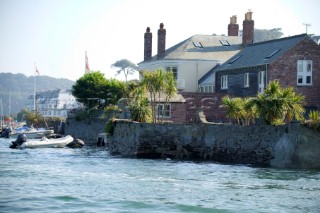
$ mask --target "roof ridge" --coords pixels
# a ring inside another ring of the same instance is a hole
[[[295,38],[300,37],[304,37],[308,35],[305,33],[303,34],[302,34],[291,36],[281,38],[268,40],[267,41],[263,41],[247,45],[248,47],[251,46],[260,45],[266,43],[271,43],[278,42],[282,40],[294,39]]]

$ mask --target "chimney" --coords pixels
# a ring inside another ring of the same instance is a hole
[[[232,15],[234,16],[230,17],[230,24],[228,26],[228,36],[238,36],[239,26],[237,23],[237,17],[236,15]]]
[[[158,59],[164,57],[165,53],[165,49],[166,37],[166,29],[162,28],[164,27],[163,23],[160,24],[160,29],[158,31],[158,54],[157,52]]]
[[[151,59],[152,55],[152,32],[151,34],[150,29],[148,26],[144,35],[144,61],[146,61],[150,59]]]
[[[245,15],[245,20],[243,22],[243,27],[242,44],[245,46],[249,44],[252,44],[254,39],[254,21],[252,19],[252,12],[249,10]]]

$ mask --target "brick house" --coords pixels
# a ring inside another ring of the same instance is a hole
[[[240,52],[219,67],[214,70],[216,77],[216,92],[240,97],[255,96],[259,93],[263,93],[267,83],[273,80],[278,80],[282,87],[293,87],[296,93],[301,94],[306,97],[306,109],[320,109],[320,46],[316,43],[306,34],[293,36],[274,40],[252,44],[247,46]]]

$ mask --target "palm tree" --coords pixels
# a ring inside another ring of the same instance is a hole
[[[163,91],[166,96],[165,104],[168,105],[170,100],[177,92],[176,83],[176,79],[175,81],[174,75],[172,71],[168,72],[165,72],[164,78],[165,82],[165,84],[163,90]],[[162,119],[161,121],[163,121],[163,117],[162,115]],[[163,115],[164,113],[161,114]]]
[[[226,115],[228,118],[235,119],[237,120],[238,124],[240,124],[240,120],[244,113],[243,105],[241,99],[242,98],[231,98],[228,96],[226,96],[222,98],[222,103],[221,107],[222,107],[226,109]]]
[[[131,113],[131,119],[135,121],[142,122],[149,122],[151,119],[151,111],[149,102],[146,96],[145,95],[145,88],[143,87],[137,87],[131,92],[130,96],[132,97],[130,102],[129,105],[129,109]]]
[[[254,120],[257,116],[257,108],[253,101],[253,98],[249,97],[247,97],[242,100],[243,104],[244,112],[243,117],[245,121],[245,125],[250,125],[250,121],[252,120],[254,124]]]
[[[292,87],[287,88],[283,89],[282,93],[282,97],[285,101],[284,102],[285,122],[288,123],[292,121],[294,119],[299,120],[303,120],[304,118],[304,114],[305,110],[303,107],[305,104],[304,100],[304,96],[295,94],[295,93]]]
[[[278,81],[273,81],[268,84],[264,94],[258,94],[257,98],[254,101],[258,111],[260,117],[266,124],[279,125],[284,123],[289,122],[294,118],[298,120],[302,120],[304,111],[304,97],[300,95],[295,94],[295,93],[291,87],[283,89],[280,86]]]

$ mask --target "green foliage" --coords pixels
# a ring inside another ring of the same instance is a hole
[[[116,68],[118,68],[117,73],[117,75],[124,73],[125,77],[125,82],[127,82],[127,78],[129,74],[130,75],[134,74],[137,69],[137,66],[133,63],[130,61],[126,59],[122,59],[118,61],[116,61],[113,65],[112,63],[111,67]]]
[[[319,127],[320,119],[319,115],[319,111],[311,110],[313,111],[310,111],[308,116],[309,118],[309,123],[311,127],[315,130]]]
[[[154,124],[155,123],[159,122],[160,118],[157,118],[157,105],[160,101],[160,97],[162,92],[166,97],[166,98],[165,102],[169,102],[170,98],[174,96],[175,95],[177,91],[176,86],[176,82],[174,78],[174,76],[172,72],[165,72],[161,69],[155,70],[157,71],[142,72],[143,79],[140,86],[144,87],[149,94],[151,107],[152,120]],[[164,114],[163,112],[162,115]],[[162,122],[162,117],[161,120]]]
[[[118,100],[122,98],[126,93],[126,83],[122,82],[115,79],[106,79],[103,74],[99,71],[94,71],[96,72],[91,72],[86,74],[76,81],[72,88],[72,94],[76,97],[79,102],[84,104],[88,108],[94,108],[103,109],[106,105],[113,104],[117,104]]]
[[[228,118],[236,119],[239,125],[240,124],[249,125],[251,120],[254,121],[254,119],[257,115],[257,111],[255,106],[253,103],[252,98],[238,98],[240,97],[235,98],[231,98],[228,96],[226,96],[222,98],[222,103],[221,107],[225,108],[226,109],[226,113]]]
[[[258,112],[261,119],[267,124],[276,125],[280,125],[284,123],[288,123],[295,119],[299,121],[303,120],[304,109],[303,107],[305,103],[302,95],[295,94],[294,90],[291,87],[283,89],[280,86],[278,81],[273,81],[268,84],[266,89],[263,94],[258,94],[257,98],[254,101],[254,103],[257,107]]]
[[[136,89],[132,91],[131,96],[132,97],[128,107],[129,107],[130,112],[131,114],[131,118],[133,121],[144,122],[149,122],[152,120],[152,116],[151,111],[150,104],[146,96],[144,87],[137,87]]]
[[[222,99],[222,107],[226,109],[226,113],[227,117],[232,118],[237,120],[239,124],[242,123],[249,126],[251,120],[254,121],[254,118],[259,117],[265,123],[269,125],[279,125],[290,122],[294,119],[300,121],[304,119],[303,115],[305,111],[303,107],[304,105],[304,97],[295,93],[292,87],[282,89],[280,86],[278,81],[273,81],[268,84],[266,89],[263,94],[258,94],[257,98],[231,98],[227,96]]]
[[[112,136],[114,131],[115,125],[114,121],[115,120],[111,119],[107,122],[106,121],[105,130],[106,133],[111,135]]]

